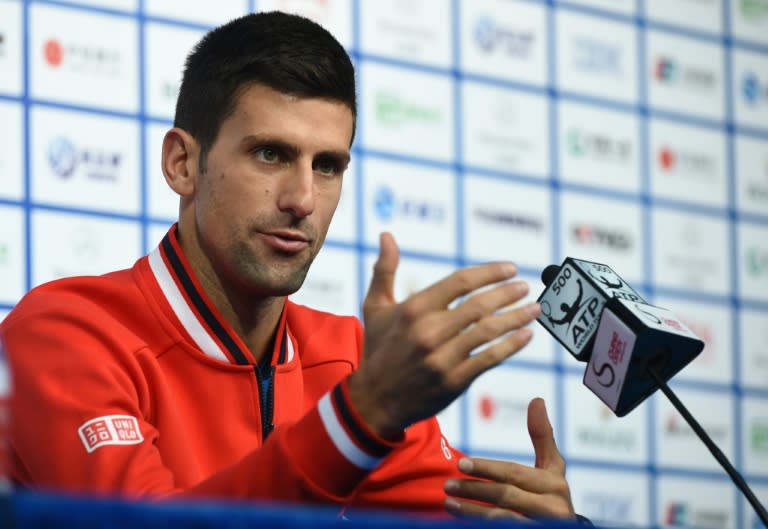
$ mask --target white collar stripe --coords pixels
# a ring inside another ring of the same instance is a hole
[[[202,325],[190,308],[162,258],[158,245],[148,256],[150,267],[162,291],[171,307],[184,328],[196,344],[206,355],[225,362],[232,363]]]

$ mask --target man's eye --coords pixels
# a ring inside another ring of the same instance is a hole
[[[279,161],[280,156],[278,151],[272,148],[267,147],[263,148],[260,148],[254,151],[257,158],[265,162],[272,163]]]
[[[314,166],[315,170],[324,175],[332,176],[341,173],[342,169],[339,162],[332,160],[318,160]]]

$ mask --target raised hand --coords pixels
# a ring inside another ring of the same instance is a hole
[[[364,355],[360,367],[349,379],[350,397],[363,418],[373,430],[383,435],[396,435],[409,425],[439,412],[464,391],[476,377],[519,351],[531,338],[531,331],[524,327],[540,314],[540,306],[533,303],[508,311],[501,310],[517,302],[527,294],[528,288],[524,281],[508,281],[516,275],[518,269],[511,263],[494,263],[461,269],[399,303],[394,300],[394,279],[399,260],[399,250],[391,234],[383,233],[380,240],[380,252],[363,308],[366,335]],[[475,354],[469,353],[489,342],[493,342]],[[459,304],[452,305],[454,301],[465,296],[469,296]]]
[[[470,477],[469,479],[453,479],[446,482],[445,490],[449,496],[446,501],[446,509],[455,515],[491,518],[576,518],[565,476],[565,463],[557,448],[543,399],[538,398],[532,400],[528,408],[528,428],[535,452],[535,466],[531,467],[511,462],[474,458],[465,458],[459,461],[459,469]]]

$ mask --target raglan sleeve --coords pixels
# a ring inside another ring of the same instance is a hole
[[[371,434],[348,413],[348,400],[341,384],[329,391],[296,422],[277,427],[264,444],[247,453],[242,459],[188,487],[182,487],[156,445],[162,433],[151,422],[152,407],[139,358],[126,344],[118,322],[109,320],[109,315],[74,300],[41,300],[33,307],[24,302],[0,324],[0,335],[10,359],[15,388],[11,401],[12,478],[23,487],[133,497],[197,497],[344,504],[352,498],[357,488],[404,440],[384,440]]]

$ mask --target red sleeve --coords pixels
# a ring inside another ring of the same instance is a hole
[[[11,441],[13,477],[18,483],[35,488],[133,496],[168,496],[177,494],[226,498],[346,503],[358,486],[398,445],[372,435],[350,412],[340,385],[326,395],[296,423],[277,428],[264,444],[235,463],[187,489],[178,488],[172,471],[166,466],[155,444],[161,433],[145,418],[151,416],[151,400],[140,362],[142,356],[126,347],[132,342],[118,323],[104,323],[110,316],[74,298],[40,302],[25,311],[23,302],[0,326],[0,333],[10,357],[15,389],[11,400]],[[121,447],[106,446],[88,452],[88,442],[98,443],[99,435],[117,435],[107,424],[92,424],[88,432],[81,428],[94,418],[116,417],[130,430],[134,421],[141,443],[129,434]]]

